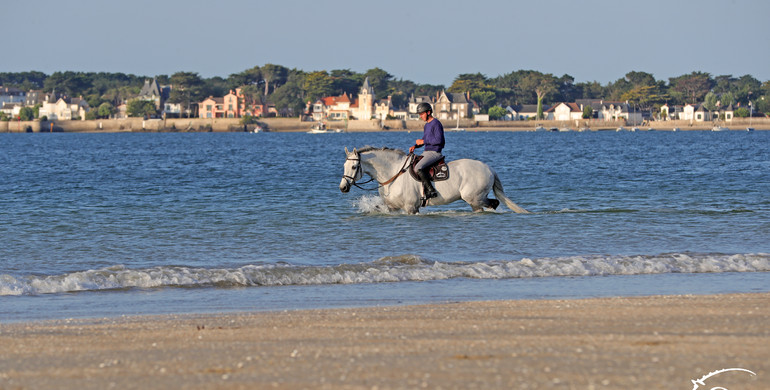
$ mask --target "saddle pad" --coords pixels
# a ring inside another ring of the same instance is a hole
[[[430,166],[429,170],[431,181],[444,181],[449,179],[449,168],[443,157],[438,161],[438,162]],[[416,173],[414,168],[415,164],[421,160],[423,156],[415,156],[413,161],[409,170],[411,175],[415,180],[420,181],[419,177]]]

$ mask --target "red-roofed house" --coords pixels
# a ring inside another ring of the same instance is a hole
[[[343,95],[337,96],[332,96],[324,97],[316,101],[313,107],[313,119],[316,121],[321,121],[325,119],[334,120],[345,120],[350,118],[351,102],[349,97],[345,92]]]

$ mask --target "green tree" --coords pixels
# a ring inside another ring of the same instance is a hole
[[[239,73],[230,75],[227,80],[230,87],[232,89],[245,86],[256,86],[260,83],[263,82],[261,70],[257,65],[255,67],[245,70]]]
[[[317,71],[308,74],[305,78],[304,83],[304,89],[308,98],[313,101],[321,98],[325,96],[329,96],[333,90],[333,81],[326,71]]]
[[[38,89],[43,88],[45,80],[48,76],[42,72],[36,71],[31,71],[27,72],[0,72],[0,84],[1,86],[18,88],[23,90]]]
[[[761,112],[766,115],[770,116],[770,95],[766,96],[763,96],[758,99],[752,101],[753,109],[756,112]]]
[[[390,94],[389,83],[393,76],[384,70],[377,67],[368,70],[364,75],[364,78],[368,77],[370,85],[373,87],[375,95],[375,99],[382,99]]]
[[[471,99],[475,100],[479,105],[482,113],[487,113],[489,108],[500,103],[498,100],[498,94],[503,95],[510,93],[510,89],[498,87],[490,83],[488,79],[481,73],[473,74],[461,74],[456,77],[453,83],[447,91],[454,93],[464,93],[469,92]]]
[[[136,99],[128,102],[127,107],[127,115],[130,117],[148,117],[152,116],[157,115],[157,111],[154,103],[150,101],[144,100]]]
[[[710,111],[713,111],[717,109],[717,104],[718,98],[714,92],[708,92],[705,96],[703,106]]]
[[[122,104],[132,97],[138,95],[140,88],[137,86],[121,86],[117,87],[111,88],[105,92],[102,96],[103,99],[110,102],[115,106],[118,106]]]
[[[537,97],[537,119],[544,119],[543,110],[543,99],[549,94],[553,93],[556,89],[554,85],[554,82],[547,77],[542,77],[537,84],[534,89]]]
[[[113,114],[115,113],[115,109],[113,105],[108,102],[105,102],[98,106],[99,107],[95,110],[90,110],[96,112],[96,116],[100,118],[108,118]]]
[[[171,90],[169,94],[168,102],[172,103],[185,104],[186,111],[188,112],[188,117],[191,110],[191,103],[201,101],[204,97],[203,81],[197,72],[176,72],[171,76],[169,80],[171,84]]]
[[[583,109],[582,118],[585,119],[589,119],[593,117],[593,108],[589,105],[585,105]]]
[[[32,107],[22,107],[19,113],[19,116],[22,121],[30,121],[34,119],[35,119],[35,115],[34,110]]]
[[[348,69],[336,69],[338,70],[333,70],[329,73],[332,80],[333,95],[341,95],[346,92],[349,95],[353,95],[357,94],[364,80],[364,75],[356,73]]]
[[[721,107],[727,107],[735,103],[735,98],[732,92],[727,92],[722,94],[719,98],[719,100]]]
[[[447,92],[456,93],[463,93],[468,92],[472,93],[485,90],[490,88],[484,75],[480,73],[473,74],[461,74],[456,77],[452,85],[448,88]]]
[[[631,71],[626,74],[625,78],[631,85],[636,86],[651,86],[656,84],[656,80],[652,74],[644,72]]]
[[[65,72],[55,72],[44,81],[44,89],[49,92],[54,91],[65,94],[69,96],[77,96],[83,94],[92,85],[91,81],[87,75],[81,72],[74,72],[69,71]]]
[[[490,119],[493,120],[497,120],[505,116],[507,112],[506,109],[500,106],[493,106],[488,109],[488,114]]]
[[[706,94],[710,91],[714,84],[709,73],[699,72],[693,72],[690,74],[668,79],[670,80],[671,89],[679,94],[683,100],[683,103],[697,103],[703,100]]]
[[[741,118],[745,118],[749,117],[750,113],[749,114],[749,109],[745,107],[740,107],[734,111],[734,116],[737,117]]]
[[[265,91],[264,95],[267,96],[270,92],[269,93],[271,85],[274,91],[281,85],[285,83],[287,79],[289,71],[288,68],[278,65],[268,63],[263,66],[260,70],[262,78],[265,84]]]
[[[306,75],[302,70],[292,69],[289,72],[285,83],[276,89],[270,97],[271,100],[279,110],[293,116],[297,115],[303,111],[307,100],[311,100],[306,95],[304,87]]]
[[[475,100],[479,104],[481,112],[484,113],[488,112],[488,109],[493,106],[496,102],[496,96],[494,92],[486,90],[481,90],[483,91],[478,91],[471,93],[471,99]]]

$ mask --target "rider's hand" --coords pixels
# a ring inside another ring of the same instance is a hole
[[[422,139],[418,139],[415,141],[415,145],[418,146],[420,146],[424,145],[424,140]]]
[[[413,153],[414,153],[415,147],[416,146],[411,146],[409,150],[410,154]]]

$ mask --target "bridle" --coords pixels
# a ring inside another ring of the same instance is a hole
[[[345,161],[357,161],[358,163],[353,176],[343,175],[348,184],[363,190],[370,191],[376,190],[389,184],[396,180],[400,176],[407,171],[407,167],[411,165],[410,161],[412,161],[414,157],[414,153],[409,153],[398,173],[385,182],[377,182],[379,186],[372,188],[364,188],[359,185],[362,184],[367,184],[375,180],[372,176],[368,181],[357,183],[357,177],[363,177],[363,173],[361,165],[360,153],[355,153],[355,158],[348,157]]]

